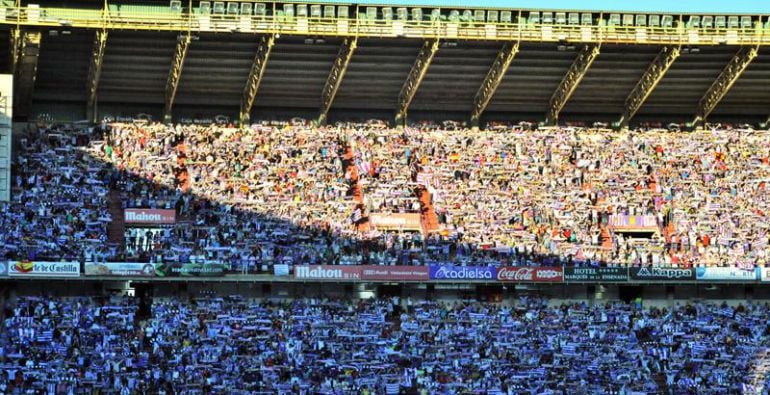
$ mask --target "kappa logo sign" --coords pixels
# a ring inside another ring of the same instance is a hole
[[[688,269],[667,269],[655,268],[651,269],[647,268],[641,268],[636,275],[639,277],[654,277],[677,278],[683,278],[691,276],[692,271]]]
[[[671,281],[695,280],[695,271],[690,268],[655,267],[653,268],[641,267],[643,268],[630,268],[630,277],[634,280],[638,280]]]
[[[559,282],[563,281],[564,273],[562,268],[552,267],[533,268],[531,267],[500,267],[497,272],[497,278],[499,281],[514,282]]]

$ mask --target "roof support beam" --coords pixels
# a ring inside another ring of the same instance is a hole
[[[564,107],[595,59],[600,53],[599,45],[591,44],[586,44],[580,51],[550,99],[548,111],[546,115],[546,125],[557,125],[559,114]]]
[[[626,127],[630,121],[638,111],[671,66],[680,55],[680,48],[673,46],[667,46],[662,48],[628,96],[625,101],[624,111],[618,123],[621,127]]]
[[[21,36],[21,45],[18,60],[15,69],[15,93],[16,97],[14,101],[16,108],[13,114],[26,119],[30,114],[32,103],[32,97],[36,76],[41,40],[41,33],[38,31],[24,31]]]
[[[11,29],[9,35],[10,43],[9,47],[10,51],[9,56],[10,74],[15,74],[17,65],[18,65],[21,52],[22,40],[22,33],[20,28],[15,27]]]
[[[275,35],[271,34],[261,38],[258,45],[256,54],[254,58],[248,78],[242,95],[240,107],[240,124],[242,128],[250,124],[250,113],[256,98],[260,83],[265,71],[268,59],[275,41]]]
[[[170,68],[165,90],[165,101],[163,115],[164,122],[169,123],[172,121],[172,112],[176,94],[181,77],[185,59],[191,40],[191,36],[187,34],[185,35],[180,35],[177,37],[177,41]]]
[[[324,125],[326,122],[328,114],[338,90],[342,82],[343,78],[357,45],[357,36],[350,38],[345,38],[342,43],[337,56],[334,62],[322,92],[321,102],[321,106],[318,123]]]
[[[95,34],[95,38],[92,50],[88,74],[87,87],[88,99],[87,97],[86,118],[90,121],[96,123],[97,119],[96,107],[98,87],[101,74],[103,61],[108,35],[107,30],[97,30]]]
[[[716,107],[732,86],[738,79],[758,54],[758,47],[741,47],[729,62],[701,99],[699,101],[693,125],[697,126],[706,120],[708,116]]]
[[[420,50],[407,78],[401,88],[398,99],[398,107],[395,119],[397,124],[403,124],[406,120],[408,109],[430,65],[435,54],[439,48],[439,39],[432,39],[434,40],[425,41]]]
[[[499,52],[495,60],[487,74],[482,84],[475,95],[471,117],[471,123],[477,126],[482,113],[485,111],[495,92],[502,80],[506,72],[519,50],[519,41],[505,43]]]

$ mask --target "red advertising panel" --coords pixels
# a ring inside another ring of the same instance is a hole
[[[497,277],[498,281],[515,282],[563,282],[564,276],[563,268],[559,267],[499,267],[497,273]]]
[[[425,266],[388,266],[371,265],[367,266],[361,266],[361,279],[364,280],[397,281],[428,281],[430,278],[430,268]]]
[[[338,280],[357,280],[361,279],[361,266],[343,266],[321,265],[303,265],[294,267],[294,277],[298,279]]]
[[[126,224],[152,224],[156,225],[175,224],[176,220],[175,215],[176,215],[175,210],[159,209],[124,209],[124,220]]]
[[[421,231],[422,229],[420,215],[416,213],[369,213],[369,224],[376,229],[383,230]]]

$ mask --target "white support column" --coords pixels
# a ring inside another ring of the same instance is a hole
[[[13,97],[13,74],[2,74],[0,77],[0,201],[9,201],[11,189],[11,171],[12,125]]]

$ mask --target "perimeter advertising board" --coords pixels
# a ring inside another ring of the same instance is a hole
[[[224,276],[226,267],[220,263],[205,263],[201,264],[195,263],[167,263],[163,264],[153,263],[123,262],[124,263],[112,262],[104,263],[87,263],[85,266],[85,276],[107,276],[130,277],[217,277]]]
[[[150,263],[126,262],[106,262],[100,263],[90,262],[85,264],[85,276],[119,276],[142,277],[150,277],[155,276],[155,266]]]
[[[301,265],[294,267],[294,278],[299,279],[328,280],[361,280],[361,266],[344,266],[322,265]]]
[[[80,262],[49,262],[27,261],[10,261],[7,268],[9,277],[38,277],[63,278],[80,277]]]
[[[497,269],[497,280],[504,282],[563,282],[564,278],[564,272],[562,267],[501,267]]]
[[[177,263],[170,263],[166,264],[155,264],[155,277],[220,277],[225,275],[226,268],[224,264],[220,263],[187,263],[183,264]]]
[[[479,266],[462,266],[440,265],[430,265],[430,280],[464,280],[487,281],[493,281],[496,279],[497,267]]]
[[[430,268],[425,266],[390,266],[368,265],[361,267],[361,280],[367,280],[390,281],[428,281],[430,278]]]
[[[691,268],[659,267],[634,267],[629,269],[630,277],[632,281],[649,281],[670,282],[693,281],[696,279],[695,270]]]
[[[770,282],[770,268],[766,267],[762,268],[757,269],[760,271],[760,281],[765,282]]]
[[[629,279],[629,268],[621,267],[564,267],[564,281],[571,282],[627,282]]]
[[[706,268],[696,268],[696,274],[697,280],[710,281],[756,281],[758,277],[756,268],[721,267],[708,267]]]
[[[289,265],[287,264],[275,264],[273,267],[275,276],[283,277],[284,276],[289,276],[290,272]]]

